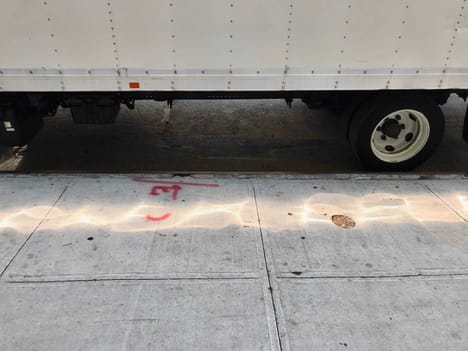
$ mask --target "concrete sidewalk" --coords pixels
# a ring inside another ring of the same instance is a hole
[[[392,176],[361,177],[357,176],[325,177],[264,176],[252,177],[203,176],[178,178],[150,175],[132,178],[127,176],[23,176],[3,175],[0,182],[0,350],[333,350],[465,350],[468,343],[468,179],[456,176],[422,180]]]

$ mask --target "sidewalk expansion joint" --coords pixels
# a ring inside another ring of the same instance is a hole
[[[275,302],[272,282],[273,278],[269,266],[266,252],[264,235],[261,224],[261,220],[259,212],[258,205],[256,190],[254,185],[252,185],[253,192],[258,223],[261,240],[263,255],[268,283],[268,289],[270,294],[272,306],[273,307],[274,319],[276,333],[276,337],[278,341],[279,350],[282,351],[283,349],[282,343],[280,335],[281,335],[278,322],[278,310]]]
[[[457,278],[455,277],[464,278],[468,278],[468,273],[441,273],[439,274],[418,274],[384,275],[370,275],[366,276],[360,275],[345,275],[315,276],[278,276],[277,279],[286,280],[284,279],[291,280],[341,280],[345,279],[364,280],[394,279],[419,278]]]
[[[162,281],[162,282],[169,281],[167,282],[176,281],[250,281],[261,280],[263,277],[229,277],[231,278],[223,277],[201,277],[193,278],[187,277],[173,278],[140,278],[137,277],[133,278],[101,278],[79,279],[54,279],[46,280],[48,279],[32,280],[10,280],[4,281],[4,285],[13,284],[39,284],[62,283],[80,283],[103,282],[135,282],[142,281],[140,282]]]

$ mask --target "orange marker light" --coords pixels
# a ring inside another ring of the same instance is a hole
[[[129,84],[129,88],[132,89],[139,89],[140,87],[140,83],[138,82],[130,82]]]

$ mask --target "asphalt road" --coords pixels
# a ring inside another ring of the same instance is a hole
[[[92,126],[74,125],[68,110],[60,110],[57,116],[45,119],[45,126],[28,147],[20,150],[2,148],[3,162],[0,166],[1,171],[36,172],[103,172],[107,173],[138,172],[163,172],[184,173],[207,172],[284,172],[331,173],[362,172],[362,168],[337,128],[337,115],[327,110],[311,110],[297,100],[290,110],[282,100],[263,100],[215,101],[176,101],[168,123],[163,122],[165,103],[155,102],[137,102],[137,110],[131,111],[124,106],[116,124],[108,126]],[[466,103],[454,95],[443,108],[447,118],[447,131],[444,141],[434,156],[415,172],[440,173],[466,173],[468,169],[468,145],[460,138]],[[16,152],[16,157],[9,157]]]

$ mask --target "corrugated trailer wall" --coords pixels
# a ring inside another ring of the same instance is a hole
[[[447,89],[468,88],[468,37],[465,0],[255,0],[45,0],[0,0],[0,91],[114,91],[123,90],[174,91],[335,90],[421,89]]]

